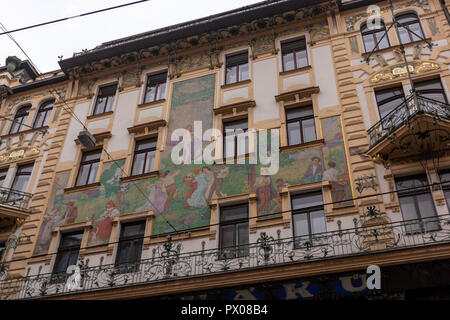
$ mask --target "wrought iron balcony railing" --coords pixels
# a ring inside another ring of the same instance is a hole
[[[370,143],[370,149],[386,138],[397,129],[418,114],[426,113],[438,118],[450,119],[450,105],[418,95],[417,93],[412,93],[405,101],[384,117],[377,123],[368,130],[368,132]]]
[[[181,243],[174,244],[170,238],[167,243],[152,250],[152,258],[139,261],[133,264],[88,266],[88,259],[80,263],[80,272],[76,275],[39,274],[16,279],[0,281],[0,299],[28,299],[94,291],[178,279],[195,277],[269,267],[342,257],[369,254],[376,252],[395,250],[446,243],[450,243],[450,214],[421,220],[412,220],[329,232],[302,237],[281,239],[278,231],[278,239],[268,236],[263,231],[256,242],[239,248],[217,249],[182,253],[183,248]],[[71,288],[70,283],[80,285]]]
[[[19,191],[7,188],[0,187],[0,206],[10,207],[16,209],[24,211],[28,211],[29,206],[31,198],[32,198],[32,194]]]

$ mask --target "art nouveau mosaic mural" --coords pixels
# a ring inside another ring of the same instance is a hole
[[[43,254],[47,252],[50,243],[52,230],[58,225],[89,220],[94,222],[88,245],[92,246],[107,243],[111,232],[113,217],[124,213],[154,210],[155,216],[152,233],[157,234],[173,231],[166,220],[178,230],[210,225],[210,210],[208,203],[212,198],[255,192],[258,200],[258,215],[276,214],[281,211],[281,202],[279,192],[283,186],[312,183],[323,180],[329,180],[332,186],[331,196],[335,206],[347,206],[352,195],[340,116],[320,120],[325,145],[280,153],[279,173],[272,176],[260,176],[260,164],[199,165],[174,165],[171,160],[170,153],[177,141],[170,141],[171,133],[178,128],[192,129],[194,120],[202,119],[204,131],[213,126],[214,97],[216,77],[212,74],[207,76],[175,83],[173,87],[168,125],[168,132],[164,151],[161,155],[159,170],[159,176],[127,183],[120,182],[124,160],[106,163],[103,167],[100,182],[102,186],[97,189],[68,194],[64,194],[70,172],[61,172],[57,173],[48,208],[41,227],[35,254]]]

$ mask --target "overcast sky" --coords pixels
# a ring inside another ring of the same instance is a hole
[[[58,56],[62,55],[66,58],[72,57],[74,52],[79,52],[83,49],[91,49],[104,42],[207,16],[259,2],[260,0],[152,0],[142,3],[101,13],[13,33],[12,35],[34,62],[42,73],[58,69]],[[133,0],[17,0],[4,3],[0,12],[0,22],[9,30],[101,9],[121,4],[133,2]],[[4,66],[6,57],[14,55],[22,59],[27,59],[20,50],[7,35],[1,35],[0,40],[0,66]]]

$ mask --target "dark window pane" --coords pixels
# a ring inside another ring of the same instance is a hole
[[[140,154],[136,154],[134,158],[133,168],[132,175],[136,175],[141,174],[144,170],[145,157],[145,153],[138,153]]]
[[[308,224],[307,213],[302,213],[304,214],[296,214],[293,216],[294,222],[294,228],[295,236],[297,237],[302,236],[309,235],[309,228]]]
[[[8,168],[4,169],[1,169],[0,172],[0,187],[2,187],[8,171]]]
[[[226,70],[226,83],[229,84],[233,83],[237,81],[237,66],[232,66],[234,67],[227,67]]]
[[[248,63],[246,63],[239,66],[239,76],[238,81],[242,81],[250,79],[249,78],[249,67]]]
[[[233,225],[229,225],[225,226],[222,226],[221,229],[221,246],[219,247],[224,248],[231,247],[235,245],[235,234],[234,236],[235,226]]]
[[[323,199],[321,191],[320,193],[310,193],[306,194],[298,195],[292,198],[292,209],[295,210],[322,205],[323,205]]]
[[[228,222],[236,220],[245,219],[248,217],[248,206],[242,205],[238,205],[240,206],[236,206],[224,207],[220,208],[220,212],[221,222]]]
[[[286,116],[287,120],[289,120],[301,118],[311,116],[313,116],[313,108],[311,107],[302,107],[300,108],[290,109],[286,110]]]
[[[165,97],[166,83],[163,83],[158,86],[158,91],[156,99],[158,100],[166,98]]]
[[[303,141],[304,143],[316,140],[314,119],[308,119],[302,121],[303,133]]]
[[[326,225],[324,211],[322,210],[318,210],[316,211],[312,211],[310,212],[311,226],[311,233],[313,234],[326,232]]]

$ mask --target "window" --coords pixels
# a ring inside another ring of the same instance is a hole
[[[447,103],[447,100],[446,95],[441,83],[440,79],[433,79],[431,80],[423,81],[415,83],[414,84],[415,89],[417,93],[421,96],[434,100],[444,103]]]
[[[248,80],[249,77],[248,51],[245,52],[226,56],[226,74],[225,76],[226,80],[226,84],[230,84],[242,81]]]
[[[374,29],[369,29],[366,22],[361,27],[361,33],[365,49],[365,52],[370,52],[375,49],[379,50],[390,47],[390,45],[384,22],[380,20],[380,28]],[[378,47],[377,45],[378,42]]]
[[[40,128],[48,125],[50,116],[53,108],[54,106],[54,101],[48,101],[43,104],[40,107],[37,113],[33,127],[36,128]]]
[[[396,16],[397,22],[400,24],[398,29],[401,43],[406,44],[412,42],[421,40],[425,38],[422,28],[420,24],[419,19],[416,14],[412,13],[409,13]]]
[[[145,231],[145,221],[140,221],[124,224],[122,225],[117,254],[116,259],[116,266],[118,266],[120,271],[127,272],[135,272],[139,270],[139,262],[141,258],[143,239]]]
[[[281,45],[282,59],[283,71],[288,71],[304,67],[309,65],[308,60],[306,46],[306,40],[304,37],[299,39],[288,41],[282,42]]]
[[[232,258],[246,256],[249,254],[249,250],[248,246],[249,240],[248,206],[246,203],[242,205],[235,205],[220,208],[220,254],[221,258]]]
[[[3,187],[4,180],[6,179],[7,173],[9,169],[7,168],[3,169],[1,169],[0,172],[0,187]]]
[[[248,153],[248,124],[247,120],[238,120],[224,123],[224,130],[223,134],[224,140],[224,154],[225,158],[228,158],[245,155]]]
[[[93,115],[100,114],[107,112],[112,111],[116,92],[117,86],[118,85],[114,84],[113,85],[103,86],[105,87],[100,87],[98,93],[93,113]]]
[[[316,140],[315,126],[314,119],[313,106],[308,106],[304,107],[286,110],[287,134],[288,141],[288,145],[294,145],[308,142]]]
[[[26,192],[28,185],[29,180],[33,169],[34,164],[26,164],[28,165],[23,165],[18,167],[15,177],[12,184],[11,189],[14,190],[22,192]]]
[[[144,102],[142,103],[146,103],[162,99],[164,99],[165,95],[167,75],[167,71],[162,73],[155,74],[153,75],[149,75],[147,81],[146,89],[144,97]]]
[[[404,221],[414,220],[406,225],[406,232],[411,233],[426,232],[438,230],[440,229],[439,223],[436,218],[436,212],[431,193],[428,186],[427,178],[425,174],[418,175],[399,178],[395,178],[396,185],[400,206]]]
[[[26,105],[17,110],[9,132],[9,134],[13,134],[22,131],[22,129],[24,125],[29,114],[29,111],[31,107],[31,105]]]
[[[76,186],[81,186],[91,184],[95,182],[96,180],[102,150],[94,150],[96,151],[85,152],[82,157],[76,183]]]
[[[2,261],[4,253],[5,253],[6,249],[6,244],[4,242],[0,242],[0,262]]]
[[[443,190],[447,205],[448,208],[450,208],[450,169],[448,169],[439,172],[439,176],[441,184],[442,190]]]
[[[397,107],[404,102],[405,102],[405,98],[404,93],[402,86],[392,88],[375,91],[376,99],[379,111],[380,117],[382,119],[385,117]]]
[[[137,175],[147,173],[153,171],[155,166],[155,157],[156,151],[157,139],[147,139],[145,140],[141,140],[136,142],[136,147],[135,147],[133,163],[132,168],[132,175]]]
[[[67,268],[72,265],[76,265],[78,260],[79,252],[83,236],[83,232],[78,231],[61,235],[60,243],[57,254],[53,271],[54,276],[52,280],[55,282],[64,281],[69,275],[66,274]]]
[[[316,192],[292,196],[291,203],[294,229],[295,245],[296,247],[305,246],[306,244],[313,245],[317,245],[326,242],[326,238],[321,238],[320,234],[326,232],[326,225],[322,192]]]

